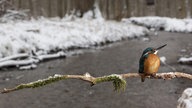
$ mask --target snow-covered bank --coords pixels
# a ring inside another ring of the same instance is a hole
[[[187,57],[189,58],[183,57],[181,57],[178,61],[179,63],[186,64],[192,64],[192,57]]]
[[[177,108],[192,108],[192,88],[188,88],[186,89],[185,89],[183,93],[182,92],[182,96],[179,98],[178,102],[178,104]]]
[[[179,19],[163,17],[135,17],[124,19],[120,22],[114,21],[108,21],[102,18],[100,11],[96,7],[94,19],[93,16],[93,12],[90,11],[84,14],[82,18],[77,17],[74,15],[67,15],[63,19],[58,18],[54,18],[50,19],[42,17],[38,19],[24,20],[17,20],[13,20],[15,15],[12,16],[12,14],[1,18],[0,29],[0,67],[13,66],[17,66],[19,67],[25,65],[22,69],[26,69],[26,67],[30,67],[35,64],[40,62],[40,61],[52,58],[57,58],[62,56],[66,56],[72,54],[70,50],[89,48],[93,46],[102,45],[109,42],[113,42],[118,41],[124,39],[138,37],[148,35],[149,31],[146,27],[150,28],[161,29],[163,28],[165,31],[178,32],[192,32],[192,19]],[[26,64],[22,62],[26,60]],[[14,14],[18,14],[15,11]],[[131,23],[133,23],[139,24],[137,25]],[[137,26],[141,24],[143,26]],[[22,55],[23,57],[19,57]],[[12,18],[6,18],[11,17]]]
[[[127,19],[121,19],[124,21],[130,21],[136,24],[137,24],[148,27],[149,28],[163,29],[163,30],[171,32],[183,32],[187,33],[192,32],[192,19],[178,19],[174,18],[162,17],[152,16],[154,17],[150,16],[152,17],[134,17]]]
[[[128,24],[123,22],[107,21],[101,18],[92,19],[86,16],[82,18],[78,18],[74,16],[67,16],[62,19],[57,18],[51,19],[44,18],[40,18],[36,20],[34,19],[27,21],[12,21],[0,24],[0,63],[0,67],[6,66],[4,58],[10,56],[16,56],[19,54],[28,54],[28,58],[39,59],[41,55],[45,55],[55,53],[59,51],[63,51],[63,53],[67,53],[68,49],[84,48],[88,48],[92,46],[103,44],[109,42],[113,42],[118,41],[124,39],[143,36],[148,34],[148,30],[144,27],[136,26],[132,24]],[[18,63],[23,65],[23,60],[21,64],[18,60],[10,61],[7,63],[12,64],[18,64],[14,61],[18,61]],[[33,64],[34,62],[29,61]],[[35,55],[31,53],[35,53]],[[58,55],[54,55],[54,57]]]

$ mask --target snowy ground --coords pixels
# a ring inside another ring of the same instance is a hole
[[[124,39],[143,36],[147,35],[150,32],[145,27],[137,26],[129,23],[112,21],[107,21],[98,15],[96,19],[91,18],[90,11],[84,15],[84,18],[78,18],[72,15],[71,16],[67,16],[61,19],[57,18],[47,19],[48,18],[43,18],[19,21],[4,21],[4,23],[1,23],[0,30],[0,39],[1,37],[0,44],[0,67],[12,66],[16,66],[21,67],[19,66],[27,65],[26,67],[22,67],[19,69],[36,68],[35,64],[44,59],[54,58],[68,55],[68,51],[71,49],[88,48],[92,46],[118,41]],[[25,57],[22,56],[25,55]]]
[[[161,17],[156,17],[158,16],[154,17],[154,16],[152,17],[134,17],[127,19],[121,19],[124,21],[128,21],[128,22],[130,21],[137,24],[148,27],[149,28],[154,28],[160,30],[158,29],[162,29],[166,31],[173,32],[180,32],[191,33],[192,31],[192,19],[179,19],[175,18]]]
[[[179,103],[177,107],[178,108],[192,108],[192,88],[188,88],[183,91],[185,92],[183,92],[181,97],[179,98],[178,103]]]
[[[66,15],[63,19],[58,18],[54,18],[50,19],[42,17],[37,19],[23,20],[26,16],[24,12],[19,13],[14,11],[10,11],[11,14],[8,14],[1,18],[0,19],[1,24],[0,29],[0,64],[0,68],[10,66],[16,66],[21,69],[36,68],[36,64],[46,59],[61,57],[64,57],[72,54],[71,50],[87,48],[94,46],[102,45],[107,43],[112,42],[118,41],[124,39],[138,37],[148,35],[149,31],[147,28],[152,28],[156,30],[162,29],[166,31],[175,32],[179,32],[192,33],[192,19],[181,19],[162,17],[135,17],[124,19],[120,22],[112,21],[107,21],[102,18],[100,11],[96,7],[95,12],[95,17],[93,20],[93,13],[90,11],[84,14],[83,18],[79,18],[74,15]],[[185,59],[185,61],[190,62],[190,59]],[[178,61],[183,63],[182,58]],[[21,20],[13,20],[15,19],[23,19]]]

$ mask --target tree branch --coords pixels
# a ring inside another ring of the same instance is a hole
[[[141,74],[137,73],[118,74],[114,74],[106,76],[98,77],[94,77],[92,76],[88,73],[87,73],[83,75],[59,75],[57,74],[53,76],[48,77],[48,78],[32,82],[24,84],[21,84],[13,88],[9,89],[4,88],[4,89],[0,91],[2,93],[7,93],[15,91],[26,88],[35,88],[47,85],[48,84],[60,81],[60,80],[71,79],[78,79],[83,80],[87,82],[91,83],[91,85],[94,85],[99,83],[112,81],[113,83],[114,89],[117,91],[124,90],[126,86],[126,82],[125,79],[128,78],[140,78],[141,76]],[[162,79],[166,80],[167,79],[180,78],[184,78],[192,80],[192,75],[190,74],[179,72],[169,72],[167,73],[159,73],[154,76],[146,76],[146,78],[153,79]]]

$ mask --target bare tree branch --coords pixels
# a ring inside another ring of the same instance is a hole
[[[37,81],[24,84],[21,84],[13,88],[9,89],[4,88],[4,89],[0,91],[2,93],[7,93],[15,91],[26,88],[35,88],[39,87],[44,86],[51,83],[61,81],[59,80],[72,79],[78,79],[83,80],[87,82],[91,83],[91,85],[93,85],[104,82],[112,81],[114,86],[115,90],[120,91],[120,90],[124,90],[126,86],[126,82],[125,79],[128,78],[140,78],[141,76],[141,74],[136,73],[118,74],[114,74],[106,76],[98,77],[94,77],[92,76],[88,73],[87,73],[83,75],[59,75],[57,74],[53,76],[51,76],[45,79],[39,80]],[[167,80],[165,79],[181,78],[185,78],[191,80],[192,80],[192,75],[190,74],[179,72],[170,72],[166,73],[159,73],[154,76],[146,76],[146,78],[153,79],[162,79]]]

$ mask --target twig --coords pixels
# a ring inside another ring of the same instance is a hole
[[[31,64],[40,62],[39,61],[39,60],[31,58],[30,59],[22,60],[9,60],[2,62],[0,62],[0,68],[4,67],[15,66],[19,66]]]
[[[37,81],[24,84],[21,84],[13,88],[9,89],[4,88],[1,92],[2,93],[7,93],[15,91],[26,88],[35,88],[43,86],[51,83],[61,81],[59,80],[72,79],[78,79],[83,80],[87,82],[91,83],[91,85],[93,85],[104,82],[112,81],[114,86],[115,90],[119,91],[120,90],[124,90],[126,86],[126,82],[125,79],[128,78],[140,78],[141,76],[140,74],[136,73],[118,74],[114,74],[106,76],[98,77],[94,77],[92,76],[88,73],[87,73],[83,75],[59,75],[57,74],[53,76],[51,76],[45,79],[39,80]],[[191,80],[192,80],[192,75],[190,74],[179,72],[170,72],[166,73],[159,73],[154,76],[146,76],[146,78],[153,79],[166,79],[181,78],[185,78]]]
[[[10,60],[20,59],[21,58],[25,58],[29,57],[29,54],[25,53],[21,54],[19,54],[10,56],[3,58],[0,59],[0,62],[2,62]]]

